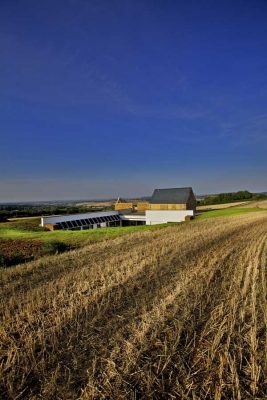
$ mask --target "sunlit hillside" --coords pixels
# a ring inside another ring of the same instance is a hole
[[[163,399],[263,399],[267,398],[266,383],[266,337],[267,321],[266,298],[267,294],[266,273],[267,213],[263,211],[224,218],[213,218],[172,226],[159,230],[141,232],[96,243],[61,255],[45,257],[31,263],[0,270],[0,397],[4,399],[78,399]]]

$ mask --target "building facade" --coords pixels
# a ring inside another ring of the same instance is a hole
[[[108,211],[59,216],[45,217],[41,217],[41,226],[45,227],[50,230],[56,230],[60,229],[67,230],[95,229],[100,228],[129,225],[136,225],[143,224],[150,225],[174,222],[181,222],[192,218],[195,212],[197,203],[192,188],[188,187],[186,188],[155,189],[150,201],[148,202],[140,202],[135,205],[131,202],[124,201],[120,199],[116,202],[114,211]]]

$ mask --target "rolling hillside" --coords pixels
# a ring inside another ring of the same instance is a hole
[[[267,294],[266,273],[267,213],[259,212],[224,218],[208,219],[152,231],[146,231],[97,243],[62,255],[46,257],[34,262],[0,271],[0,397],[4,399],[40,398],[51,399],[160,399],[165,398],[198,399],[264,399],[267,395],[265,380],[267,374],[266,355],[267,341],[266,337],[267,319],[266,298]]]
[[[258,201],[254,201],[247,203],[247,207],[260,208],[267,209],[267,200],[260,200]],[[246,207],[246,205],[242,205],[241,207]]]

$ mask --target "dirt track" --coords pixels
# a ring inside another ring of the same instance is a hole
[[[3,398],[88,399],[170,398],[193,399],[265,399],[267,395],[266,383],[267,365],[266,251],[267,219],[265,212],[223,219],[219,218],[185,224],[159,231],[139,233],[116,239],[67,254],[42,259],[33,263],[4,271],[1,276],[0,303],[0,392]]]

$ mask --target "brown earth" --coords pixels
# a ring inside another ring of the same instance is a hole
[[[41,251],[42,242],[41,241],[21,239],[15,239],[17,240],[9,239],[4,239],[0,240],[0,255],[4,256],[6,259],[11,260],[16,256],[20,256],[26,259],[34,258],[40,255]]]

